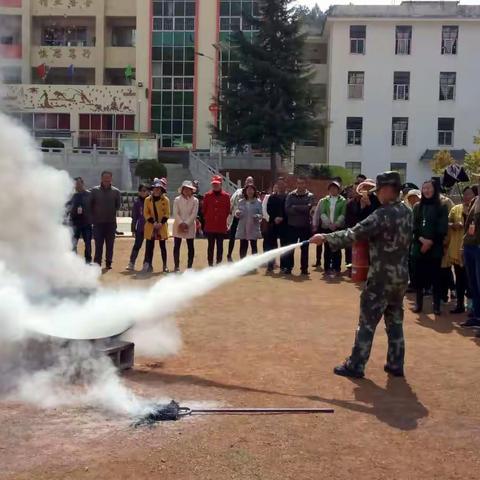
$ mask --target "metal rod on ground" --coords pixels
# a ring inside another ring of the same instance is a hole
[[[180,416],[182,416],[212,414],[222,415],[233,415],[237,414],[250,415],[272,415],[295,414],[305,414],[328,413],[334,413],[334,408],[218,408],[192,409],[184,407],[180,407],[179,412]]]

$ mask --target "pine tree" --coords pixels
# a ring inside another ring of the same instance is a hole
[[[277,155],[289,154],[293,142],[308,137],[315,127],[315,114],[310,85],[311,68],[303,58],[305,35],[300,32],[302,22],[295,9],[288,7],[292,0],[261,0],[259,19],[249,19],[257,31],[251,41],[240,30],[231,35],[231,48],[236,60],[232,65],[229,73],[227,86],[222,91],[218,100],[221,121],[218,127],[214,127],[214,132],[219,140],[223,141],[227,151],[243,152],[247,145],[270,152],[272,176],[275,180],[277,174],[276,163]]]

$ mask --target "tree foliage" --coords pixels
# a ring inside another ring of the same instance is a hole
[[[431,164],[432,171],[436,174],[442,174],[447,167],[455,162],[451,154],[448,150],[441,150],[436,153],[433,158]]]
[[[317,3],[311,9],[305,6],[301,6],[297,7],[297,13],[301,19],[306,25],[319,28],[323,28],[324,23],[326,19],[326,15],[322,12]]]
[[[466,155],[464,161],[464,165],[465,169],[471,178],[472,178],[471,174],[480,172],[480,130],[478,135],[474,137],[474,144],[479,145],[478,149],[471,152]]]
[[[222,91],[218,100],[221,121],[219,127],[213,127],[214,133],[225,145],[227,151],[242,152],[248,145],[270,152],[272,175],[276,177],[276,157],[290,152],[292,143],[300,139],[308,137],[315,125],[314,103],[310,83],[312,72],[311,66],[303,59],[305,36],[300,32],[302,21],[296,10],[288,7],[292,0],[264,0],[261,4],[259,18],[249,20],[257,31],[251,41],[241,30],[232,34],[230,49],[235,59],[228,74],[228,85]]]
[[[136,166],[135,171],[135,175],[142,179],[147,180],[151,182],[156,178],[167,177],[167,170],[165,165],[155,160],[140,160]]]

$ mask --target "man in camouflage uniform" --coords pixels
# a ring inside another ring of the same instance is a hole
[[[315,235],[310,242],[319,245],[327,241],[332,249],[340,249],[351,246],[355,241],[368,240],[369,244],[370,264],[367,282],[361,295],[359,323],[351,356],[342,365],[335,367],[334,374],[358,378],[363,378],[365,366],[369,358],[376,327],[383,316],[385,321],[388,343],[387,361],[384,368],[386,372],[396,376],[403,376],[405,345],[403,331],[403,301],[408,283],[408,266],[409,250],[412,234],[412,212],[398,200],[401,186],[400,175],[396,172],[385,172],[377,177],[377,196],[382,206],[353,228],[324,235]]]

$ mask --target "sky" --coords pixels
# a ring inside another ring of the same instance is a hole
[[[400,4],[402,0],[297,0],[296,3],[300,5],[305,5],[309,7],[313,7],[317,2],[322,11],[327,10],[330,5],[335,4],[359,4],[372,5],[376,4],[391,5]],[[464,4],[480,4],[480,0],[463,0],[459,3]]]

